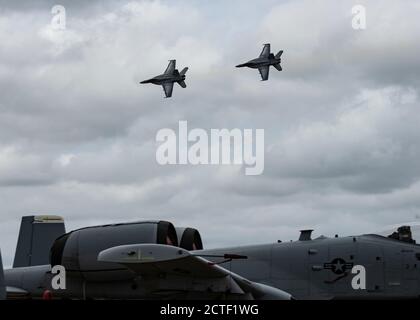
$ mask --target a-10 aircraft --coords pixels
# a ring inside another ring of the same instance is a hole
[[[97,226],[84,228],[65,233],[63,218],[56,216],[27,216],[22,219],[13,268],[4,271],[4,280],[0,271],[0,297],[6,293],[8,299],[48,298],[85,299],[277,299],[412,299],[420,297],[420,247],[413,239],[410,227],[402,226],[388,236],[373,234],[329,238],[325,237],[311,238],[311,230],[302,230],[298,241],[203,250],[200,232],[193,228],[175,228],[172,223],[165,221],[145,221]],[[55,290],[53,282],[55,266],[61,266],[65,272],[65,285]]]
[[[186,82],[185,84],[186,74],[187,70],[188,72],[188,67],[185,67],[180,73],[176,67],[176,60],[170,60],[168,65],[164,73],[153,78],[139,82],[142,84],[150,83],[158,85],[162,85],[165,93],[165,97],[168,98],[172,97],[173,87],[175,82],[179,84],[182,88],[186,88]]]

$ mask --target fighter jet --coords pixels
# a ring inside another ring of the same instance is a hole
[[[186,88],[185,77],[186,79],[186,72],[188,71],[188,67],[185,67],[180,73],[176,68],[176,60],[170,60],[168,65],[164,73],[153,78],[139,82],[142,84],[150,83],[158,85],[162,85],[165,93],[165,97],[168,98],[172,96],[173,86],[176,81],[182,88]]]
[[[42,298],[93,299],[248,299],[260,300],[275,299],[281,300],[298,299],[417,299],[420,295],[420,245],[416,244],[409,226],[402,226],[388,236],[369,234],[329,238],[324,236],[312,238],[312,230],[302,230],[297,241],[278,241],[273,243],[214,249],[204,249],[199,231],[193,228],[175,228],[172,223],[165,221],[143,221],[86,227],[59,235],[57,239],[51,240],[64,230],[64,221],[58,217],[30,216],[23,218],[13,268],[4,271],[4,284],[0,281],[0,299],[2,286],[6,288],[8,299]],[[52,267],[60,265],[65,268],[66,288],[54,289],[52,285]]]
[[[237,65],[236,67],[239,68],[243,67],[247,67],[259,70],[262,80],[265,81],[269,79],[269,74],[270,66],[274,66],[278,71],[282,71],[282,68],[280,64],[281,60],[281,56],[284,50],[280,50],[275,56],[270,50],[270,44],[264,44],[263,49],[259,57],[251,60],[245,63]]]

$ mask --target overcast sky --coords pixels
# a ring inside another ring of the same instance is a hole
[[[333,0],[267,1],[212,1],[12,1],[0,0],[0,245],[5,266],[12,263],[21,215],[56,214],[65,217],[68,230],[87,225],[145,219],[166,219],[177,225],[199,228],[206,247],[296,239],[301,228],[314,227],[316,235],[355,234],[374,231],[386,225],[420,219],[420,41],[420,2],[416,0],[340,1]],[[238,166],[159,166],[155,159],[157,130],[177,127],[179,120],[187,120],[190,128],[248,128],[265,130],[265,172],[259,176],[246,176]],[[186,90],[175,85],[173,98],[164,100],[162,88],[137,83],[163,71],[169,59],[177,59],[178,68],[188,67]],[[268,41],[273,51],[284,50],[281,73],[272,68],[269,81],[261,83],[258,71],[233,67],[257,56]],[[54,4],[65,5],[68,27],[62,32],[51,28],[51,9]],[[351,7],[361,3],[367,7],[367,29],[358,31],[352,29]]]

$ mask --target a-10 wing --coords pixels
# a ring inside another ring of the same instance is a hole
[[[211,292],[213,294],[217,293],[230,295],[229,297],[242,299],[287,300],[291,299],[291,295],[279,289],[262,284],[250,281],[204,258],[191,253],[181,248],[166,245],[152,244],[135,244],[113,247],[102,251],[98,256],[98,261],[117,263],[123,265],[137,274],[144,280],[144,285],[149,286],[152,294],[171,290],[175,291],[206,294]]]

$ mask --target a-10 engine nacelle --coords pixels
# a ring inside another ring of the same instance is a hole
[[[193,228],[183,228],[177,227],[176,230],[177,235],[179,244],[179,247],[190,251],[193,250],[202,250],[203,248],[202,240],[199,231]]]
[[[143,221],[139,222],[105,225],[83,228],[69,232],[56,239],[50,251],[50,262],[52,266],[57,265],[61,265],[65,267],[68,275],[72,276],[81,277],[89,281],[102,281],[126,279],[132,277],[132,273],[119,264],[106,262],[98,262],[97,258],[99,253],[106,249],[117,246],[131,244],[150,243],[180,246],[185,249],[190,250],[202,249],[201,237],[198,231],[192,228],[175,228],[172,223],[165,221]]]

